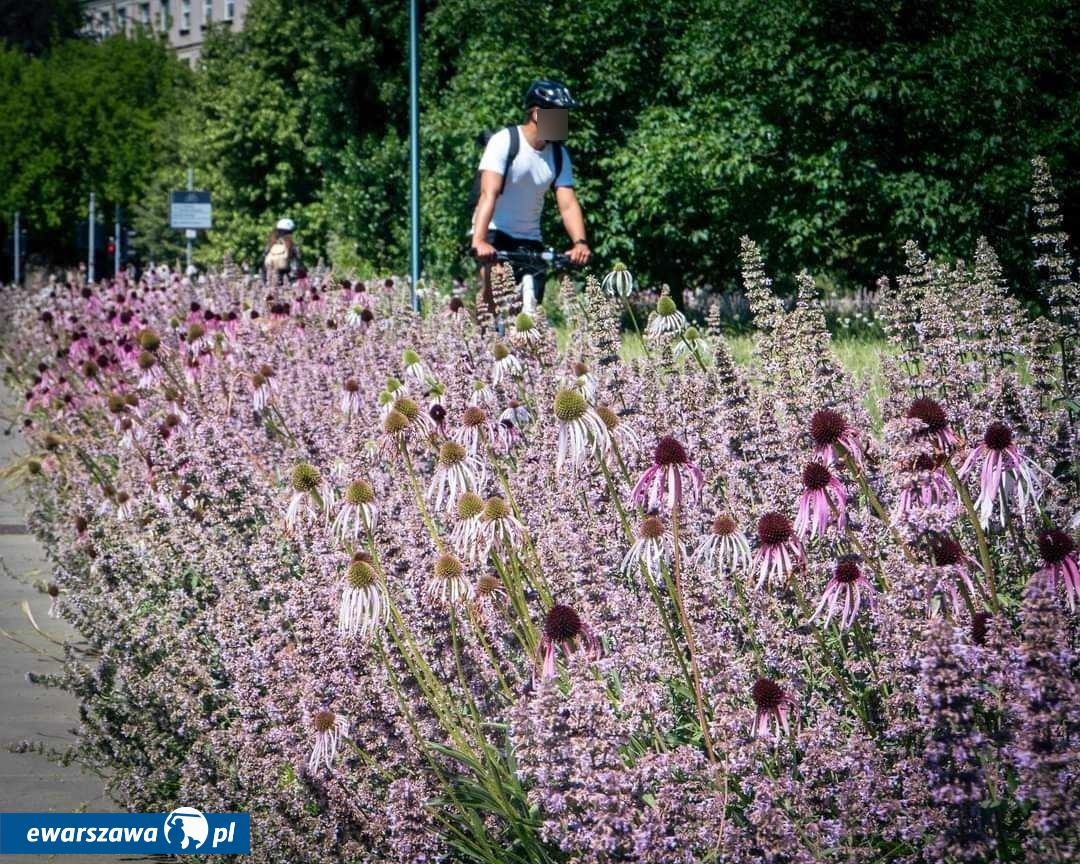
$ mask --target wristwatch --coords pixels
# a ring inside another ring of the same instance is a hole
[[[583,239],[577,239],[571,244],[574,246],[583,245],[588,246],[587,240]]]

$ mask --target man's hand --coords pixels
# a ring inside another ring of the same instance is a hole
[[[576,266],[587,264],[591,257],[591,251],[585,242],[575,242],[565,253],[569,258],[571,263]]]
[[[482,261],[489,261],[494,260],[497,251],[494,246],[484,240],[474,241],[472,247],[473,254],[476,259]]]

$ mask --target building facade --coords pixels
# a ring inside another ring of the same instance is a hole
[[[82,0],[81,5],[85,21],[84,32],[102,39],[117,34],[130,35],[139,28],[166,35],[168,44],[172,46],[180,59],[194,66],[198,61],[205,32],[211,24],[225,23],[237,31],[242,27],[249,0]]]

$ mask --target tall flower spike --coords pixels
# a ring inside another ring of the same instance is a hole
[[[1052,590],[1056,590],[1059,584],[1064,588],[1071,613],[1076,611],[1076,602],[1080,597],[1080,562],[1078,562],[1077,547],[1072,537],[1060,529],[1053,528],[1040,533],[1037,539],[1039,553],[1045,565],[1033,574],[1032,580],[1040,579],[1046,582]]]
[[[339,635],[344,638],[366,637],[385,624],[389,620],[390,609],[384,586],[366,554],[358,554],[350,564],[343,581],[338,624]]]
[[[810,620],[812,622],[820,617],[822,612],[826,612],[824,623],[827,627],[834,615],[839,615],[839,626],[843,629],[851,627],[855,620],[861,607],[863,594],[872,595],[874,589],[863,573],[857,556],[845,555],[838,560],[834,571]]]
[[[633,504],[647,511],[663,511],[669,513],[683,502],[685,490],[688,502],[695,503],[699,500],[703,485],[703,474],[699,467],[690,461],[683,445],[671,436],[664,436],[659,441],[654,452],[654,461],[637,482],[631,493],[631,500]]]
[[[803,491],[799,498],[795,529],[800,538],[804,539],[825,534],[829,526],[835,524],[842,533],[846,524],[846,514],[847,494],[842,482],[824,463],[814,461],[806,464],[802,473]]]
[[[783,584],[796,566],[801,564],[805,561],[802,547],[787,516],[777,511],[770,511],[762,515],[758,521],[757,532],[758,545],[751,564],[759,572],[756,586],[759,590],[765,583]]]
[[[988,426],[981,441],[971,452],[958,473],[964,479],[978,467],[980,483],[979,493],[975,503],[982,528],[987,529],[996,506],[998,523],[1006,525],[1010,499],[1015,499],[1015,512],[1024,523],[1028,509],[1035,508],[1043,490],[1038,475],[1042,470],[1037,464],[1023,454],[1015,443],[1012,430],[1005,422],[995,421]]]
[[[753,727],[753,736],[757,738],[770,737],[774,731],[777,737],[781,734],[790,735],[791,731],[790,716],[796,706],[794,698],[771,678],[761,677],[756,680],[751,689],[751,696],[755,706],[755,715]]]
[[[546,680],[556,676],[555,658],[556,648],[561,648],[566,656],[570,657],[574,651],[581,651],[591,659],[597,659],[601,652],[600,642],[574,609],[568,605],[555,604],[545,617],[542,637],[540,641],[538,663],[541,667],[541,679]]]
[[[315,742],[308,763],[308,769],[313,772],[317,770],[322,763],[329,770],[337,753],[340,739],[348,735],[349,727],[348,720],[343,716],[328,710],[320,710],[312,717],[312,722],[315,732]]]

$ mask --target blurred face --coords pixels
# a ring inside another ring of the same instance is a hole
[[[568,136],[568,108],[536,108],[537,133],[540,138],[547,141],[564,141]]]

